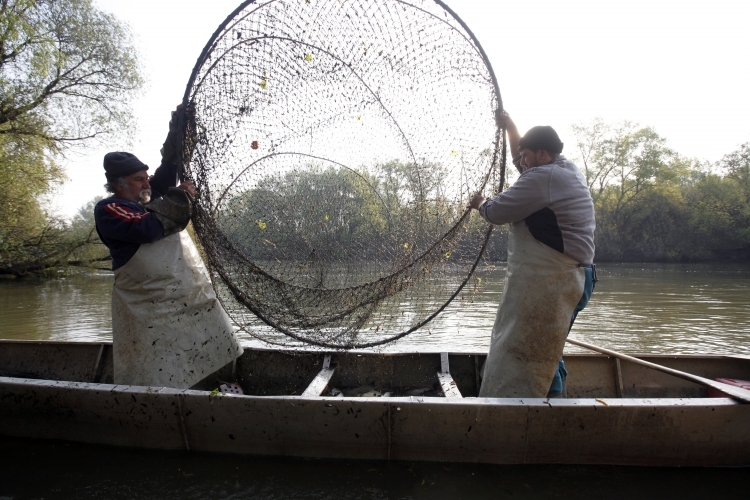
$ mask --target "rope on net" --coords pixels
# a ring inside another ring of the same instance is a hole
[[[397,340],[427,324],[461,292],[479,263],[493,229],[464,208],[471,195],[489,183],[501,187],[505,174],[505,141],[493,118],[502,105],[496,79],[485,53],[469,29],[444,3],[432,0],[268,0],[243,2],[219,27],[201,53],[185,90],[183,109],[190,103],[196,115],[181,119],[184,173],[194,181],[199,192],[192,220],[218,297],[234,322],[248,334],[271,344],[292,345],[306,344],[337,349],[373,347]]]

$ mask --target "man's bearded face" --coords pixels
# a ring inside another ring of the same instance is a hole
[[[151,189],[142,189],[139,194],[139,199],[140,203],[144,204],[148,203],[151,199]]]
[[[146,170],[135,173],[125,177],[123,181],[115,186],[115,195],[133,202],[147,203],[151,197],[151,190],[148,177]]]

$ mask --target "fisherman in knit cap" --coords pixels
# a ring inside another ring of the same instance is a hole
[[[507,129],[514,163],[522,175],[510,188],[488,200],[479,192],[470,200],[469,207],[478,210],[483,218],[493,224],[509,224],[508,260],[505,286],[493,328],[490,349],[484,369],[480,397],[542,398],[547,397],[564,397],[566,372],[562,357],[566,338],[576,316],[589,300],[596,280],[594,257],[594,205],[584,178],[577,166],[561,155],[563,144],[555,130],[548,126],[533,127],[522,138],[507,112],[498,114],[498,126]]]
[[[189,221],[196,190],[192,181],[178,182],[177,114],[173,113],[169,134],[162,150],[162,162],[151,177],[147,174],[149,167],[129,152],[111,152],[104,155],[105,187],[112,195],[97,203],[94,211],[97,234],[110,251],[115,276],[112,303],[114,380],[115,384],[207,389],[218,388],[218,378],[232,378],[233,361],[243,353],[228,317],[216,298],[200,255],[185,229]]]

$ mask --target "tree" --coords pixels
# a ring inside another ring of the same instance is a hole
[[[718,162],[717,166],[726,172],[728,176],[737,181],[742,188],[745,194],[746,201],[750,203],[750,141],[741,145],[739,149],[726,155]]]
[[[47,157],[44,141],[34,136],[16,136],[9,134],[0,134],[0,269],[4,268],[6,274],[23,275],[29,269],[41,269],[40,265],[47,257],[57,254],[62,222],[51,217],[43,210],[40,199],[54,184],[63,175],[61,169]]]
[[[94,209],[97,202],[101,200],[103,196],[97,196],[80,208],[78,212],[66,226],[64,244],[69,265],[80,265],[84,266],[110,260],[109,250],[101,241],[96,231],[94,216]]]
[[[56,160],[73,146],[85,146],[93,141],[103,141],[113,134],[126,133],[132,120],[128,103],[142,84],[134,48],[128,28],[112,16],[97,10],[89,0],[0,0],[0,268],[18,275],[58,261],[61,254],[65,254],[63,232],[66,226],[43,209],[42,198],[65,178]]]
[[[612,127],[604,122],[601,118],[597,117],[589,125],[575,124],[571,126],[577,140],[577,153],[582,165],[587,185],[592,194],[593,198],[602,192],[608,181],[611,173],[611,169],[615,166],[600,161],[600,156],[603,156],[602,151],[603,142],[612,132]]]
[[[375,256],[368,254],[382,238],[389,223],[388,210],[376,190],[379,180],[363,172],[357,172],[349,169],[308,165],[299,169],[294,169],[281,176],[270,175],[260,180],[255,188],[239,193],[228,202],[220,220],[221,228],[233,243],[258,259],[303,260],[310,259],[320,261],[342,259],[356,260]]]
[[[0,5],[0,134],[37,137],[56,153],[67,145],[126,131],[131,121],[129,102],[142,83],[130,34],[127,28],[115,18],[94,8],[90,0],[1,0]]]
[[[662,255],[671,242],[662,229],[675,221],[680,213],[681,200],[679,190],[679,181],[688,171],[688,164],[666,145],[666,140],[649,127],[642,127],[627,121],[612,125],[604,123],[601,119],[596,119],[589,125],[577,125],[573,126],[577,139],[578,152],[584,168],[584,174],[595,204],[597,219],[597,256],[610,259],[635,258],[651,258],[655,255]]]
[[[445,167],[432,164],[425,165],[407,164],[394,160],[369,168],[352,169],[333,166],[310,164],[291,169],[283,174],[270,174],[258,180],[251,189],[240,189],[220,201],[219,227],[232,244],[257,260],[302,261],[311,259],[317,261],[406,261],[425,252],[458,221],[465,208],[446,197]],[[461,258],[460,252],[456,252],[455,258]]]
[[[699,258],[729,258],[746,257],[750,248],[750,207],[741,183],[735,178],[728,176],[724,177],[714,174],[706,174],[701,181],[685,190],[685,197],[689,211],[689,218],[686,228],[684,242],[689,246],[691,254]]]
[[[666,140],[660,136],[650,127],[641,127],[631,122],[625,121],[615,125],[610,125],[597,118],[589,125],[574,125],[573,129],[577,139],[578,153],[583,164],[585,177],[595,203],[602,196],[606,194],[618,209],[631,202],[647,190],[685,172],[684,163],[676,152],[666,146]]]

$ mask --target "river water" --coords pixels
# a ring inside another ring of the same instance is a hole
[[[599,281],[588,307],[579,315],[571,334],[574,338],[613,349],[633,353],[723,353],[750,354],[750,264],[701,264],[679,265],[644,264],[605,264],[598,267]],[[72,275],[52,280],[0,280],[0,339],[93,341],[111,340],[110,300],[113,277],[109,272]],[[481,292],[456,301],[425,328],[383,348],[387,351],[429,351],[484,352],[488,349],[490,333],[504,281],[505,268],[482,271],[484,288]],[[262,344],[240,330],[239,335],[247,345]],[[568,352],[577,352],[581,349],[568,346]]]
[[[68,443],[0,438],[0,499],[152,499],[444,499],[525,498],[745,498],[748,469],[649,468],[596,466],[495,466],[491,465],[312,460],[133,450]],[[572,334],[575,338],[629,353],[750,353],[750,265],[726,264],[694,265],[604,264],[598,266],[599,282],[589,306],[579,316]],[[70,275],[45,281],[15,280],[0,281],[0,339],[96,341],[111,339],[110,298],[113,279],[109,272]],[[384,349],[390,351],[487,351],[491,326],[502,288],[504,267],[485,272],[485,290],[452,306],[426,328]],[[245,344],[259,343],[240,332]]]

